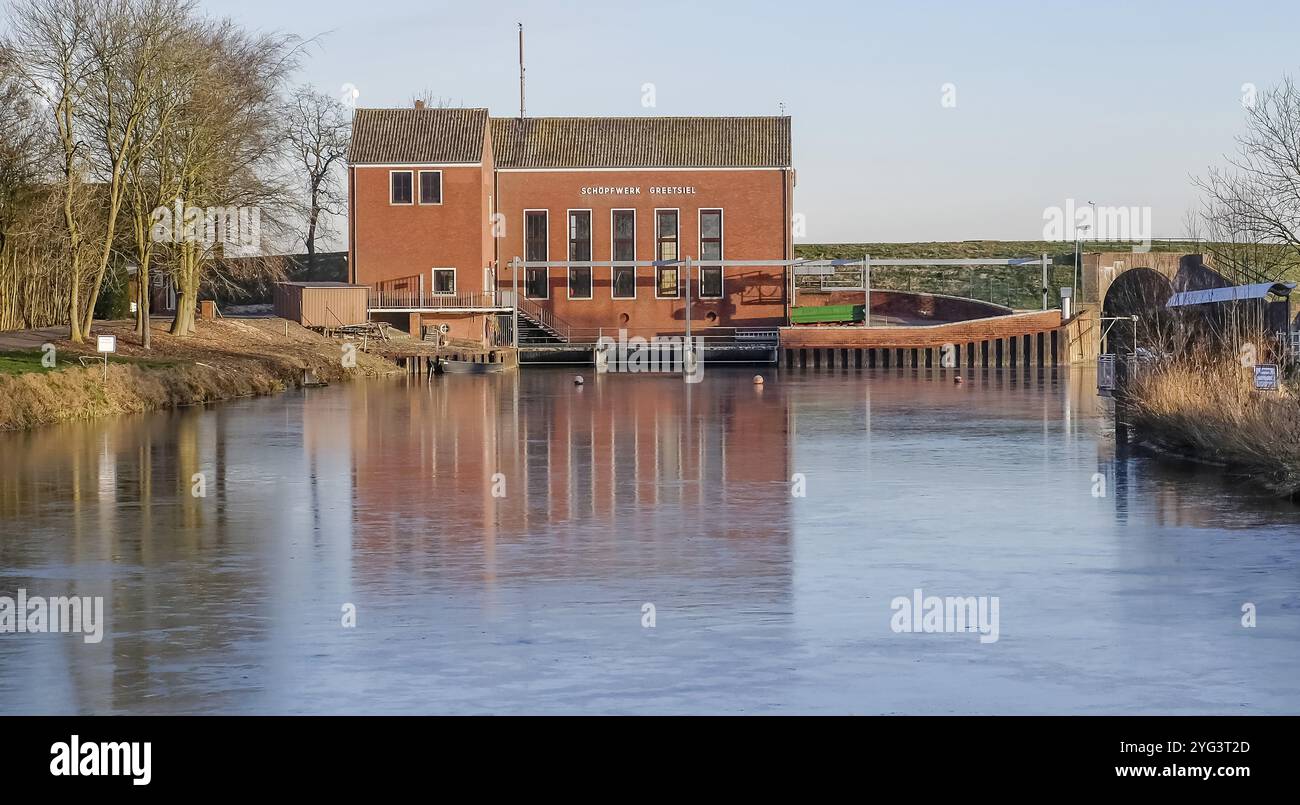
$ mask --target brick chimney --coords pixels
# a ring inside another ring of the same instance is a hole
[[[422,99],[418,99],[414,101],[414,109],[425,109],[425,103]]]

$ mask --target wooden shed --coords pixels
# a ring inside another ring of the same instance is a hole
[[[336,282],[283,282],[276,285],[274,295],[274,311],[276,316],[290,320],[310,328],[332,328],[365,323],[368,319],[368,286]]]

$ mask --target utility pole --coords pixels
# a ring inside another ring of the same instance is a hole
[[[865,293],[864,314],[864,323],[866,327],[871,327],[871,277],[870,256],[864,254],[863,269]]]
[[[1042,283],[1042,310],[1047,312],[1049,303],[1049,267],[1047,254],[1042,252],[1041,259]]]

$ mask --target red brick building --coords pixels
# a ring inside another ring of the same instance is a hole
[[[690,259],[691,329],[772,327],[786,322],[789,284],[785,266],[735,264],[790,260],[793,181],[789,117],[491,118],[486,110],[417,108],[360,109],[355,112],[349,160],[349,261],[353,282],[371,287],[370,315],[418,333],[423,325],[448,324],[453,336],[476,340],[507,339],[517,283],[521,325],[539,325],[566,340],[583,341],[598,328],[626,328],[634,334],[674,334],[685,330],[687,280],[684,259]]]

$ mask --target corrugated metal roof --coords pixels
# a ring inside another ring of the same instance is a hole
[[[491,118],[494,161],[500,168],[698,168],[721,167],[787,167],[791,165],[790,117],[544,117],[540,118]]]
[[[347,159],[353,164],[378,163],[477,163],[481,161],[489,110],[482,108],[400,108],[396,109],[355,109],[353,119],[352,136]]]
[[[1293,282],[1280,282],[1278,283],[1262,283],[1209,289],[1176,293],[1168,300],[1167,307],[1179,307],[1183,306],[1255,299],[1262,299],[1271,293],[1281,296],[1288,296],[1297,284]]]

